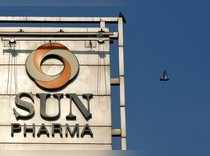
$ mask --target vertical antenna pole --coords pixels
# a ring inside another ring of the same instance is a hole
[[[123,20],[122,18],[118,18],[118,29],[119,37],[118,41],[119,53],[119,68],[120,86],[120,110],[121,128],[121,150],[127,150],[127,145],[126,122],[126,113],[125,96],[125,84],[124,67],[124,46],[123,29]]]

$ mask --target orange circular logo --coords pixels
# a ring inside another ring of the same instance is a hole
[[[26,65],[26,70],[27,72],[34,81],[41,87],[45,89],[58,89],[63,87],[64,86],[71,80],[76,76],[79,70],[79,64],[77,58],[72,54],[68,48],[63,45],[59,43],[48,43],[40,46],[27,57],[25,65]],[[62,71],[59,74],[55,75],[48,75],[41,70],[41,66],[44,60],[49,57],[53,57],[58,59],[62,62],[64,67]]]

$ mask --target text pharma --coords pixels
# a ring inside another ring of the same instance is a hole
[[[90,101],[93,97],[93,95],[91,94],[83,94],[82,97],[86,102],[85,103],[81,101],[78,95],[73,93],[72,94],[66,93],[68,94],[58,93],[54,94],[44,93],[37,93],[36,96],[39,99],[40,103],[40,115],[43,120],[50,121],[55,121],[59,119],[61,114],[61,99],[65,97],[69,99],[69,101],[70,109],[68,114],[66,114],[66,120],[71,121],[76,120],[77,116],[72,112],[71,107],[72,109],[72,104],[76,104],[75,105],[86,121],[88,121],[92,118],[92,114],[90,111]],[[11,136],[14,137],[15,133],[19,133],[23,132],[25,138],[27,133],[31,133],[33,137],[39,137],[43,135],[48,136],[46,137],[52,136],[53,138],[56,133],[60,135],[60,137],[66,136],[66,137],[70,136],[71,137],[79,137],[83,138],[86,135],[90,135],[88,136],[93,137],[93,134],[91,129],[87,123],[85,126],[79,126],[79,124],[75,124],[73,127],[68,125],[69,124],[62,125],[57,123],[53,123],[50,127],[51,130],[49,130],[49,127],[42,123],[39,126],[34,124],[30,125],[21,125],[18,123],[12,123],[11,128]],[[27,93],[23,92],[25,93],[20,93],[15,96],[15,107],[18,107],[17,108],[13,108],[13,110],[16,120],[29,120],[33,118],[35,114],[34,101],[34,97],[31,93]],[[58,109],[58,113],[54,115],[49,115],[47,112],[47,103],[50,98],[52,98],[56,99],[57,103],[56,103],[58,107],[54,107]],[[26,113],[22,114],[16,109],[20,109]]]

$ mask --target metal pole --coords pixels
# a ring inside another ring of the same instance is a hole
[[[29,16],[0,16],[0,23],[6,22],[7,23],[21,22],[26,23],[60,23],[98,23],[102,20],[109,23],[116,23],[118,19],[117,17],[51,17]]]
[[[119,37],[118,41],[119,53],[119,68],[120,86],[120,110],[121,128],[121,150],[127,150],[127,142],[126,125],[126,113],[125,96],[125,85],[124,68],[124,46],[123,29],[123,20],[124,19],[120,18],[118,20],[118,29]]]

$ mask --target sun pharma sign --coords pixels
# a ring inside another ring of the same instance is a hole
[[[27,57],[26,62],[26,70],[29,75],[37,85],[47,90],[54,90],[63,87],[78,74],[79,68],[79,64],[77,59],[68,49],[68,48],[58,43],[47,43],[39,47]],[[69,105],[72,105],[72,101],[87,122],[89,120],[93,117],[90,111],[90,101],[93,97],[93,94],[89,93],[83,94],[82,96],[86,101],[88,105],[88,108],[86,108],[85,104],[81,101],[78,95],[74,93],[57,93],[53,94],[47,93],[37,93],[36,96],[40,102],[40,115],[43,120],[50,121],[55,121],[60,118],[61,110],[61,100],[64,96],[69,99]],[[30,126],[25,123],[23,127],[18,123],[11,123],[11,137],[15,137],[15,133],[21,133],[22,131],[24,137],[27,137],[28,133],[32,133],[32,137],[40,137],[45,134],[48,137],[53,137],[57,134],[61,137],[83,137],[88,134],[92,139],[94,135],[88,123],[80,130],[79,124],[75,124],[72,128],[67,122],[64,126],[59,123],[52,123],[51,130],[49,131],[44,123],[43,123],[37,128],[34,123]],[[33,118],[35,113],[34,102],[34,96],[30,93],[22,92],[15,95],[15,104],[16,108],[12,108],[17,121],[22,120],[29,120]],[[51,58],[58,58],[63,64],[63,70],[59,73],[55,75],[48,75],[41,70],[41,66],[44,59]],[[57,114],[53,115],[49,115],[47,112],[47,103],[49,98],[55,98],[57,101]],[[69,113],[65,116],[67,121],[76,120],[76,114],[75,116],[70,108]],[[17,109],[18,108],[28,113],[24,115],[18,112]],[[24,98],[28,99],[32,102],[27,102]]]
[[[76,40],[62,41],[50,41],[28,40],[21,39],[16,41],[1,40],[0,69],[1,73],[0,82],[1,87],[0,92],[0,100],[1,104],[0,117],[0,149],[5,148],[34,149],[38,148],[57,149],[83,149],[111,149],[111,113],[110,90],[110,79],[109,40],[102,43],[92,40],[81,39]]]

